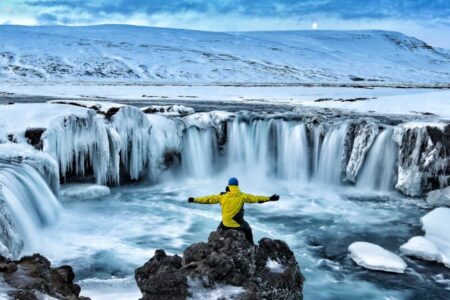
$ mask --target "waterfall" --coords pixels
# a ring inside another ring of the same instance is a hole
[[[309,150],[307,136],[306,126],[303,124],[293,124],[289,122],[283,122],[281,126],[281,131],[279,145],[280,149],[278,153],[280,153],[277,165],[279,166],[279,175],[283,178],[290,180],[294,180],[307,181],[310,176],[309,172],[310,168]]]
[[[357,187],[362,189],[383,190],[392,190],[394,187],[394,180],[397,161],[398,146],[393,139],[393,128],[389,128],[382,131],[377,137],[368,153],[368,155],[363,166],[356,185]]]
[[[54,222],[56,219],[61,209],[60,204],[40,174],[32,167],[26,164],[22,164],[7,162],[0,162],[0,181],[1,195],[0,200],[2,200],[7,216],[11,220],[19,235],[24,240],[25,249],[32,249],[39,236],[38,230]]]
[[[182,144],[182,169],[185,175],[199,178],[209,176],[215,172],[214,163],[218,155],[218,149],[215,132],[213,128],[200,129],[196,127],[189,127],[184,134]]]
[[[254,120],[250,123],[237,120],[234,120],[229,126],[226,151],[227,160],[227,168],[230,172],[240,174],[249,172],[263,176],[267,175],[271,161],[269,154],[270,143],[269,136],[271,128],[274,124],[274,120],[267,121],[259,120]],[[276,144],[274,140],[272,144]]]
[[[344,145],[347,128],[347,124],[343,124],[339,126],[334,128],[330,128],[327,132],[323,140],[322,144],[320,148],[318,160],[318,166],[316,172],[316,179],[320,182],[339,185],[341,181],[341,172],[342,168],[341,163],[344,149]]]

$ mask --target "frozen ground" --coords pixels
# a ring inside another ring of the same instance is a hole
[[[41,84],[37,85],[12,83],[10,84],[0,83],[0,103],[17,102],[43,102],[53,99],[92,99],[98,101],[104,101],[111,100],[115,102],[126,103],[143,107],[158,104],[182,104],[195,107],[197,111],[214,109],[215,105],[220,105],[226,110],[242,109],[242,105],[249,105],[249,109],[264,107],[269,110],[271,106],[286,106],[291,107],[299,105],[319,107],[347,109],[362,112],[367,112],[371,111],[384,114],[407,114],[418,115],[431,113],[446,118],[450,118],[450,89],[386,88],[321,87],[287,86],[177,86],[120,85],[76,84]]]

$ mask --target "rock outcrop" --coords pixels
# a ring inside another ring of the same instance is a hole
[[[445,187],[450,184],[450,125],[438,123],[434,124],[408,123],[402,127],[396,128],[394,137],[400,148],[399,156],[398,179],[396,188],[408,196],[420,196],[429,191]]]
[[[293,253],[285,242],[266,238],[261,239],[257,246],[248,242],[242,232],[234,230],[220,231],[211,232],[207,243],[201,242],[189,246],[184,252],[182,257],[177,255],[169,256],[162,250],[157,250],[154,256],[146,263],[135,271],[135,279],[143,295],[142,299],[185,299],[189,296],[195,296],[189,285],[190,281],[200,282],[203,288],[213,289],[219,286],[229,285],[243,288],[243,292],[233,298],[238,299],[302,299],[303,276]]]
[[[23,300],[34,300],[41,299],[43,295],[47,295],[57,299],[68,300],[89,300],[89,298],[80,296],[80,287],[74,283],[74,273],[71,267],[66,265],[54,268],[51,267],[51,263],[46,258],[39,254],[35,254],[31,256],[23,256],[20,260],[14,261],[8,259],[0,256],[0,277],[8,286],[8,293],[12,299]]]

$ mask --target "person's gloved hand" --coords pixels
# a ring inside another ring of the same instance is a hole
[[[190,203],[194,202],[194,198],[193,197],[189,197],[188,200],[189,204]]]
[[[272,197],[271,195],[269,200],[272,201],[278,201],[280,198],[280,196],[276,194],[273,194]]]

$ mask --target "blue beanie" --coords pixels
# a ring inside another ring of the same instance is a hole
[[[238,179],[234,177],[233,177],[229,179],[228,184],[229,185],[238,186]]]

